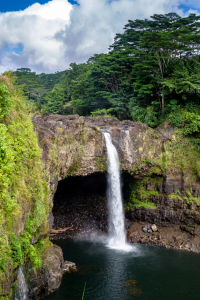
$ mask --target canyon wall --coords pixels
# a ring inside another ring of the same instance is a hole
[[[134,225],[128,231],[128,237],[130,241],[135,242],[148,243],[166,247],[189,250],[195,252],[200,252],[199,242],[200,224],[200,154],[197,147],[182,135],[181,128],[175,130],[167,123],[156,129],[150,128],[146,125],[138,122],[124,121],[120,122],[113,117],[89,117],[50,115],[42,118],[37,115],[34,119],[34,125],[39,134],[39,142],[43,150],[43,159],[51,194],[49,199],[51,203],[59,181],[70,176],[86,176],[98,172],[103,172],[107,171],[105,142],[102,131],[109,132],[120,156],[121,171],[130,174],[129,181],[129,198],[126,204],[126,216]],[[160,232],[149,234],[142,231],[142,225],[147,224],[157,224]],[[137,228],[136,223],[141,225]]]
[[[33,268],[30,262],[26,267],[26,276],[29,287],[29,295],[31,299],[37,299],[50,293],[59,287],[62,278],[64,263],[61,248],[49,244],[49,234],[53,225],[53,217],[52,212],[53,200],[59,181],[72,176],[86,176],[97,173],[105,173],[107,169],[106,159],[107,159],[105,143],[102,131],[109,132],[118,151],[120,159],[120,166],[122,173],[128,174],[127,195],[125,206],[125,211],[128,227],[127,232],[129,241],[152,244],[169,248],[182,249],[200,253],[200,154],[197,146],[182,135],[181,128],[175,130],[167,123],[156,129],[150,128],[146,125],[139,122],[124,121],[120,122],[113,117],[81,117],[77,115],[68,116],[52,115],[41,117],[37,114],[33,119],[34,128],[38,136],[39,146],[42,150],[41,158],[43,163],[44,178],[48,187],[48,194],[46,204],[46,221],[39,225],[35,233],[32,237],[32,245],[37,248],[41,241],[45,241],[42,250],[42,268]],[[17,276],[13,274],[13,265],[10,271],[10,276],[2,280],[1,296],[6,297],[10,294],[11,287]],[[156,232],[143,230],[146,225],[150,226],[156,224],[157,228]],[[26,218],[21,218],[19,224],[25,225]],[[32,209],[30,205],[27,209],[26,215]]]

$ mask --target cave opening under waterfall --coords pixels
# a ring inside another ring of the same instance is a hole
[[[108,223],[107,192],[107,173],[96,173],[86,176],[71,176],[61,181],[59,181],[56,193],[54,194],[53,207],[54,224],[51,233],[51,239],[57,239],[72,238],[78,235],[86,235],[93,232],[107,232],[108,228]],[[130,192],[130,181],[132,177],[127,172],[123,172],[121,176],[122,186],[122,192],[124,203],[127,203]]]

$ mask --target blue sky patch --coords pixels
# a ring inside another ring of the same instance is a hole
[[[22,44],[19,44],[17,45],[13,47],[14,46],[10,47],[12,46],[7,46],[0,50],[0,54],[2,54],[6,52],[9,53],[13,52],[18,55],[22,52],[24,48]]]
[[[200,12],[199,10],[200,6],[197,2],[196,6],[194,2],[193,6],[189,5],[188,6],[183,4],[179,5],[179,8],[182,9],[184,13],[187,13],[191,8],[191,10],[195,10],[198,11],[199,14]]]
[[[181,9],[182,9],[184,13],[188,12],[190,8],[191,10],[191,7],[187,7],[187,6],[182,4],[178,7]]]
[[[18,0],[20,1],[12,0],[8,0],[6,1],[0,1],[2,2],[0,7],[0,11],[1,13],[11,11],[17,11],[26,9],[28,7],[33,4],[37,2],[37,3],[44,4],[50,1],[46,0]],[[67,2],[70,2],[72,4],[76,4],[78,3],[74,0],[70,0]]]
[[[17,45],[19,46],[14,47],[11,51],[15,53],[15,54],[19,54],[23,51],[23,47],[24,48],[22,44]]]

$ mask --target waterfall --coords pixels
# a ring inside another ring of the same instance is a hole
[[[15,300],[28,300],[28,288],[26,282],[23,267],[24,266],[20,266],[18,270],[18,273],[15,288]]]
[[[126,237],[124,225],[124,213],[122,201],[120,177],[119,162],[118,154],[116,149],[112,142],[110,134],[104,131],[105,142],[106,140],[107,154],[108,176],[107,178],[108,182],[108,199],[109,221],[109,234],[108,247],[121,250],[129,250],[130,246],[126,244]]]

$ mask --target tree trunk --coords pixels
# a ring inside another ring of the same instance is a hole
[[[162,114],[164,111],[164,89],[162,89]]]

